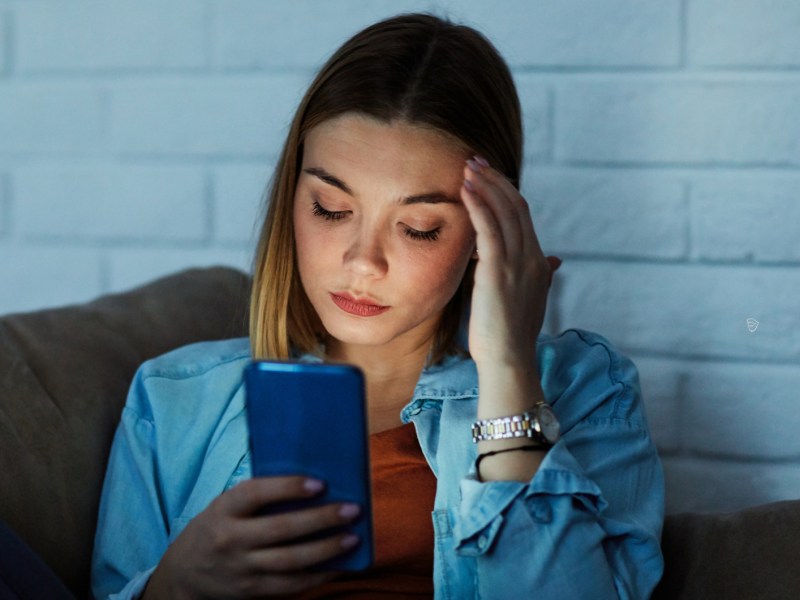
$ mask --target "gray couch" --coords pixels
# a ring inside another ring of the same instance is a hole
[[[218,268],[187,270],[125,293],[106,296],[87,304],[0,317],[0,527],[0,539],[7,538],[0,545],[0,595],[14,587],[13,557],[32,549],[77,598],[87,597],[90,558],[99,496],[109,448],[131,378],[140,362],[176,347],[196,341],[245,335],[249,279],[237,270]],[[667,566],[665,576],[654,597],[659,599],[800,598],[800,571],[793,564],[800,550],[800,501],[771,504],[729,515],[673,515],[666,520],[663,543]]]

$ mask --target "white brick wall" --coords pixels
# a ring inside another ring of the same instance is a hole
[[[5,75],[5,74],[9,68],[9,60],[10,58],[9,47],[11,43],[9,32],[10,32],[10,18],[7,18],[4,10],[0,9],[0,74]]]
[[[498,48],[512,66],[520,69],[535,68],[578,69],[636,67],[663,67],[677,65],[680,55],[681,39],[680,0],[633,2],[626,0],[589,1],[585,0],[503,0],[499,2],[488,2],[484,0],[450,0],[436,3],[452,15],[480,28]]]
[[[692,0],[688,2],[687,41],[688,55],[694,65],[716,67],[752,67],[758,69],[793,67],[800,65],[800,45],[797,40],[800,23],[800,4],[795,0],[737,0],[733,6],[730,0]]]
[[[279,71],[316,70],[348,38],[358,30],[395,13],[430,10],[436,7],[436,1],[412,0],[313,0],[266,2],[259,0],[215,0],[209,4],[213,12],[212,25],[212,65],[223,70],[247,70],[266,69]]]
[[[711,175],[697,181],[692,189],[691,204],[692,258],[700,260],[746,261],[800,263],[800,205],[798,194],[800,187],[800,169],[783,173],[766,175],[749,173],[727,173],[723,175]]]
[[[293,113],[311,79],[307,76],[277,74],[270,76],[225,76],[209,75],[203,78],[176,76],[168,80],[158,79],[117,82],[110,94],[110,143],[112,151],[124,156],[169,155],[196,158],[204,157],[221,158],[272,158],[279,154]]]
[[[83,163],[76,165],[41,166],[23,166],[16,170],[12,197],[17,198],[17,231],[26,238],[84,241],[107,240],[119,242],[127,240],[138,241],[169,240],[200,243],[208,240],[210,219],[205,178],[202,168],[184,166],[130,165],[123,167],[109,163],[87,165]]]
[[[754,166],[800,166],[800,120],[797,115],[800,104],[800,83],[782,82],[779,77],[762,77],[743,83],[731,81],[732,76],[710,77],[701,82],[669,74],[655,79],[642,77],[643,81],[631,82],[628,76],[612,82],[608,80],[565,84],[560,85],[556,110],[556,158],[565,162],[638,165],[643,164],[682,164]]]
[[[81,0],[77,2],[20,2],[14,9],[15,25],[14,67],[21,73],[48,73],[104,70],[108,72],[183,69],[203,69],[206,65],[206,3],[193,0],[124,0],[112,2],[101,0]]]
[[[106,129],[108,120],[107,97],[105,86],[78,80],[34,80],[18,77],[13,72],[0,79],[0,159],[8,166],[22,158],[57,157],[63,159],[79,156],[101,155],[108,150]]]
[[[512,67],[524,110],[526,167],[522,181],[544,250],[564,258],[549,299],[546,331],[580,326],[603,333],[638,365],[650,424],[666,465],[669,510],[726,510],[800,495],[800,384],[800,34],[800,4],[793,0],[558,0],[371,0],[71,0],[0,0],[0,313],[85,301],[191,265],[227,264],[249,269],[263,195],[294,109],[317,67],[353,32],[381,18],[404,11],[432,10],[477,27],[495,43]],[[760,321],[756,332],[747,330],[748,317]]]

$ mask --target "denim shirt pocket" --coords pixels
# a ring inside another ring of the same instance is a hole
[[[464,556],[479,556],[489,551],[504,522],[503,511],[525,490],[525,484],[518,482],[482,482],[466,479],[461,482],[462,504],[458,521],[456,522],[455,533],[457,543],[456,548],[457,553]]]
[[[198,510],[201,502],[205,504],[205,500],[201,501],[199,497],[193,494],[190,502],[188,502],[180,516],[173,518],[169,524],[169,530],[168,543],[172,543],[177,536],[183,531],[189,522],[203,510]],[[223,489],[223,493],[245,479],[250,478],[250,454],[248,450],[239,460],[236,467],[231,474],[226,483]]]

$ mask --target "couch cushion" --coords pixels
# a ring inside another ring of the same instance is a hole
[[[0,317],[0,471],[4,482],[0,489],[0,520],[4,520],[47,562],[77,596],[86,597],[97,507],[109,448],[133,374],[142,361],[191,342],[245,335],[249,278],[237,270],[219,267],[184,271],[125,293],[105,296],[87,304]]]
[[[0,520],[0,598],[8,600],[37,600],[41,599],[54,600],[75,600],[74,596],[65,588],[63,583],[41,559]]]
[[[665,574],[654,595],[652,600],[680,600],[737,599],[781,600],[800,597],[800,571],[797,567],[797,558],[800,554],[800,499],[767,504],[729,514],[687,514],[671,515],[666,519],[662,543],[666,563]]]

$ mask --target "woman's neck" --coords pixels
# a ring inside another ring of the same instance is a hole
[[[364,372],[371,434],[401,425],[400,411],[410,401],[431,347],[432,339],[420,344],[409,346],[402,350],[397,348],[349,345],[332,340],[326,345],[328,359],[356,365]]]

